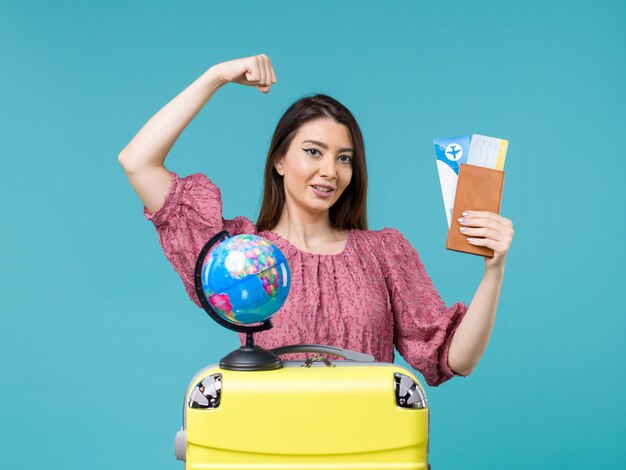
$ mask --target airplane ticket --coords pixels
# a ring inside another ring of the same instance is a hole
[[[460,164],[464,163],[503,171],[508,145],[507,140],[475,134],[470,137],[465,135],[443,138],[438,138],[433,140],[438,171],[448,226],[450,227]]]

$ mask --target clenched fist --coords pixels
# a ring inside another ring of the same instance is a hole
[[[248,86],[254,86],[264,93],[269,93],[271,84],[277,83],[276,76],[272,66],[271,60],[264,54],[237,59],[217,64],[211,68],[224,80]]]

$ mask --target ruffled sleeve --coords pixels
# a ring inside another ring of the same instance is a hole
[[[446,307],[425,270],[418,254],[409,242],[398,230],[386,228],[383,232],[383,269],[392,307],[394,322],[394,344],[398,351],[411,366],[422,373],[427,383],[431,386],[439,385],[457,374],[448,365],[448,351],[451,339],[467,310],[467,305],[459,301],[450,307]]]
[[[190,298],[199,306],[193,280],[196,259],[205,243],[221,230],[228,230],[231,235],[246,233],[257,233],[253,222],[243,216],[229,220],[222,218],[222,203],[220,189],[204,174],[192,174],[182,179],[172,171],[170,186],[162,207],[152,214],[144,206],[143,211],[146,218],[154,224],[158,235],[160,244],[166,257],[180,276]]]

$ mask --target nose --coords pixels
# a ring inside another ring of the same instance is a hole
[[[320,169],[319,171],[320,175],[332,180],[336,179],[337,175],[336,170],[336,159],[332,155],[328,154],[321,159],[320,164]]]

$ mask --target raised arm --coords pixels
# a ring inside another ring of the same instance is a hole
[[[211,67],[160,110],[150,119],[120,153],[118,158],[133,188],[148,210],[153,213],[162,206],[170,184],[171,175],[164,164],[165,158],[184,129],[220,87],[231,81],[243,85],[254,86],[264,93],[269,93],[271,84],[276,83],[276,77],[270,60],[266,55],[262,54],[217,64]]]

